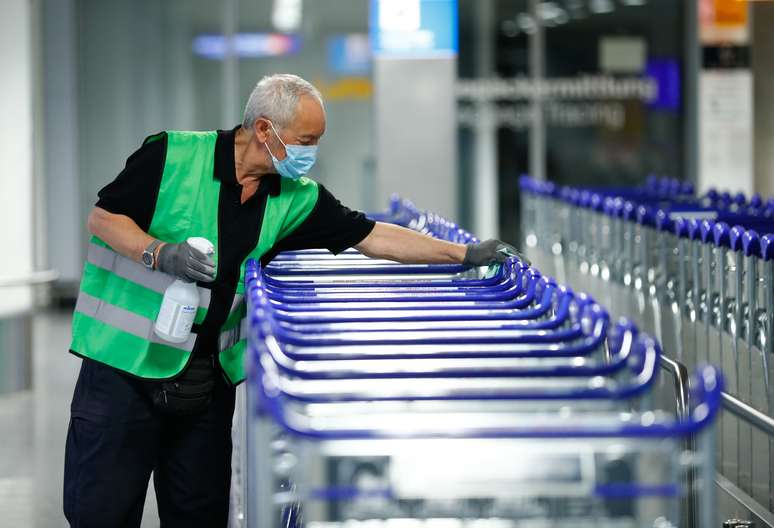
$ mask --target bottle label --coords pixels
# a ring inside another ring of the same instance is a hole
[[[156,329],[163,334],[165,334],[176,340],[183,339],[187,339],[197,312],[197,306],[182,304],[165,297],[155,324]]]
[[[197,308],[196,306],[188,305],[179,305],[179,314],[176,321],[174,323],[171,335],[176,338],[187,338],[191,330],[194,319],[196,314]]]

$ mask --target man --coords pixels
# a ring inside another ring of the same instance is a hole
[[[162,526],[222,527],[227,525],[231,458],[231,427],[236,385],[243,380],[244,339],[234,338],[245,313],[242,279],[246,260],[253,257],[265,264],[281,251],[308,248],[327,248],[335,254],[353,246],[365,255],[410,263],[463,263],[480,266],[504,258],[503,250],[514,249],[495,240],[468,246],[437,240],[397,226],[374,222],[342,205],[322,186],[304,177],[315,162],[317,146],[326,128],[325,110],[318,90],[295,75],[274,75],[260,80],[248,100],[242,124],[231,130],[212,132],[164,132],[147,138],[115,180],[100,191],[87,225],[92,236],[74,316],[71,352],[84,358],[72,401],[65,460],[64,512],[73,527],[139,527],[149,478],[152,472]],[[152,332],[165,289],[176,277],[197,282],[201,301],[188,342],[169,343]],[[207,256],[185,242],[188,237],[205,237],[215,244],[216,254]]]

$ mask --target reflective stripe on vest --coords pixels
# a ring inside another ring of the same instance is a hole
[[[196,335],[192,334],[187,343],[180,344],[171,343],[156,335],[153,331],[154,322],[137,314],[105,302],[84,292],[79,292],[76,310],[118,329],[150,341],[189,351],[192,350]],[[119,254],[109,248],[90,243],[86,260],[93,265],[111,272],[117,276],[162,294],[170,284],[174,283],[175,277],[167,274],[150,270],[143,265]],[[222,333],[219,338],[220,350],[232,347],[240,340],[240,335],[244,335],[240,328],[246,328],[246,319],[242,319],[239,325]],[[208,308],[211,300],[211,290],[197,286],[200,297],[200,308]],[[239,310],[244,299],[244,295],[235,293],[229,311],[229,315]]]
[[[244,299],[244,295],[242,294],[235,294],[229,311],[229,315],[239,308],[241,303]]]
[[[84,292],[80,292],[76,304],[75,311],[93,318],[122,331],[148,341],[191,352],[197,336],[192,333],[185,343],[174,343],[167,341],[156,335],[153,328],[155,322],[135,313],[105,302]]]
[[[241,340],[246,338],[248,330],[248,322],[247,318],[243,318],[237,326],[221,333],[219,337],[219,350],[225,350],[234,346]]]
[[[107,247],[100,246],[90,242],[86,260],[93,265],[111,272],[124,279],[140,285],[157,292],[163,294],[168,286],[174,282],[175,277],[161,272],[150,270],[143,265],[119,254]],[[200,308],[208,308],[211,300],[211,290],[197,286],[200,299]]]

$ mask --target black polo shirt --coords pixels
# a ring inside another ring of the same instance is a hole
[[[206,319],[199,325],[193,325],[198,336],[194,349],[194,355],[215,354],[221,326],[226,320],[238,282],[241,263],[257,244],[268,196],[280,193],[280,176],[276,174],[264,175],[255,194],[245,204],[240,203],[242,187],[236,180],[234,150],[236,127],[229,131],[218,130],[214,160],[214,177],[221,181],[218,209],[218,258],[217,277],[213,283],[199,283],[199,286],[213,290]],[[132,218],[143,231],[148,231],[154,213],[164,166],[167,139],[164,133],[161,139],[146,143],[128,158],[126,165],[117,178],[99,191],[96,206],[115,214],[121,214]],[[361,213],[347,209],[322,185],[318,183],[319,193],[315,206],[303,223],[269,250],[260,261],[265,265],[281,251],[322,248],[338,253],[361,242],[373,230],[374,222]]]

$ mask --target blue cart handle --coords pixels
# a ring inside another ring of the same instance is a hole
[[[469,389],[433,390],[432,386],[424,386],[417,392],[402,390],[395,394],[375,394],[366,390],[353,390],[331,394],[327,391],[316,388],[305,390],[303,384],[289,382],[283,378],[273,361],[262,361],[260,349],[273,345],[272,343],[252,342],[249,356],[257,368],[251,370],[251,382],[255,383],[265,377],[287,400],[304,403],[324,403],[390,401],[462,401],[471,400],[494,401],[535,400],[545,401],[568,400],[573,401],[606,400],[621,401],[638,397],[647,392],[654,383],[659,371],[660,348],[657,341],[641,333],[637,338],[627,365],[631,373],[631,379],[615,381],[607,379],[600,385],[599,378],[589,378],[586,387],[571,387],[565,388],[553,386],[536,391],[532,388]],[[621,342],[622,347],[629,344]]]
[[[719,412],[724,379],[718,369],[712,366],[701,366],[692,377],[691,410],[685,418],[665,417],[649,412],[640,414],[630,413],[619,414],[617,423],[602,423],[598,425],[569,425],[566,416],[557,414],[555,422],[531,423],[517,426],[465,427],[463,422],[454,427],[405,431],[398,431],[387,428],[333,429],[316,428],[307,417],[284,407],[282,393],[269,376],[260,376],[261,370],[253,364],[250,368],[250,388],[256,393],[260,414],[267,413],[275,423],[290,435],[317,441],[355,439],[494,438],[572,439],[577,438],[632,438],[647,439],[680,438],[696,435],[711,424]]]

